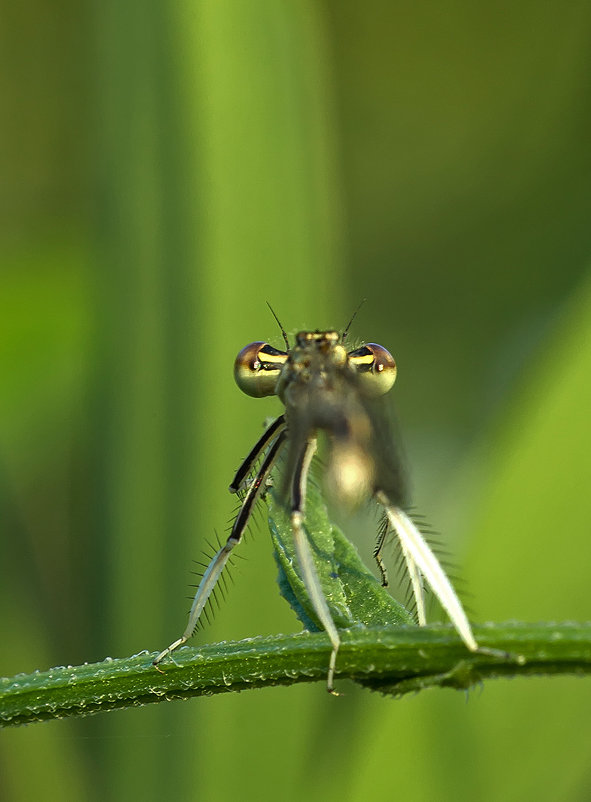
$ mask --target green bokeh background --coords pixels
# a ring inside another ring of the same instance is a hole
[[[368,298],[352,333],[391,348],[400,368],[394,395],[419,507],[445,535],[468,583],[474,620],[589,619],[591,539],[591,181],[591,5],[577,2],[475,4],[466,0],[422,4],[290,1],[33,2],[3,5],[0,33],[0,176],[0,566],[1,674],[161,649],[184,627],[191,562],[215,530],[223,533],[234,506],[226,485],[277,402],[240,396],[230,370],[239,347],[258,338],[281,344],[264,301],[271,301],[287,329],[342,327],[361,298]],[[0,797],[7,800],[240,799],[582,800],[591,798],[591,699],[586,679],[563,678],[490,683],[468,695],[438,689],[393,702],[344,683],[345,697],[328,699],[321,684],[200,699],[6,731],[0,736]],[[299,626],[278,594],[269,538],[264,528],[246,543],[234,590],[202,641],[294,630]]]

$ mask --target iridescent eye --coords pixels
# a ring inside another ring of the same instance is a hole
[[[236,358],[234,366],[234,377],[238,386],[243,392],[252,397],[261,397],[274,395],[276,385],[283,366],[288,357],[287,353],[278,350],[264,342],[253,342],[241,350]]]
[[[359,378],[361,388],[366,395],[374,397],[382,395],[389,391],[395,382],[397,370],[395,361],[389,351],[377,344],[369,343],[348,354],[349,364],[354,367]]]

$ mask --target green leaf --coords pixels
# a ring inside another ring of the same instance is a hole
[[[385,590],[362,562],[355,547],[330,520],[317,482],[313,478],[308,481],[305,521],[304,528],[313,554],[316,570],[330,611],[337,628],[342,629],[363,626],[401,626],[415,623],[411,614]],[[307,630],[316,632],[321,629],[301,576],[293,542],[289,512],[275,490],[271,490],[267,495],[270,528],[279,570],[279,584],[281,592]]]

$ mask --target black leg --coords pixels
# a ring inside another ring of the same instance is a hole
[[[270,443],[286,426],[285,419],[285,415],[281,415],[268,427],[243,461],[235,475],[229,487],[231,493],[237,493],[241,488],[245,480],[261,455]]]
[[[373,553],[381,578],[381,583],[382,587],[388,587],[388,580],[386,568],[382,557],[382,553],[387,537],[389,526],[387,519],[384,519],[380,524],[378,535]]]
[[[182,636],[157,655],[153,663],[157,668],[161,661],[189,639],[192,635],[199,619],[218,581],[234,547],[239,543],[246,527],[255,504],[264,489],[266,480],[278,456],[279,452],[285,441],[286,434],[284,425],[277,436],[277,429],[275,429],[276,438],[264,459],[256,475],[248,489],[229,536],[226,542],[215,554],[201,579],[194,598],[187,626]]]

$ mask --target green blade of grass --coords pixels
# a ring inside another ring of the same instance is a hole
[[[5,726],[93,713],[172,700],[254,688],[325,680],[330,643],[324,633],[303,632],[298,635],[283,635],[216,644],[199,648],[185,647],[176,653],[174,663],[167,664],[162,674],[152,666],[153,653],[73,667],[66,667],[0,680],[0,722]],[[468,652],[450,627],[411,627],[369,628],[343,632],[343,642],[338,661],[338,676],[354,679],[373,689],[396,696],[434,686],[465,689],[488,678],[548,674],[591,674],[591,624],[511,624],[478,626],[475,633],[482,644],[520,657],[497,658]]]

